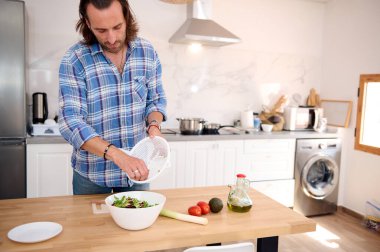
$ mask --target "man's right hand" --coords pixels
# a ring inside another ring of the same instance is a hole
[[[127,155],[126,153],[114,146],[111,146],[111,147],[107,153],[107,155],[108,159],[112,160],[118,167],[128,174],[128,177],[137,181],[143,181],[147,179],[149,174],[149,171],[144,161],[140,159]]]

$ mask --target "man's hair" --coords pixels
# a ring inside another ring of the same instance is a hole
[[[129,6],[128,0],[81,0],[79,6],[79,14],[80,18],[76,25],[76,31],[78,31],[82,34],[83,38],[82,43],[89,45],[99,42],[96,37],[88,26],[85,20],[88,20],[88,16],[86,11],[89,4],[92,4],[96,8],[100,10],[105,9],[109,7],[113,1],[117,1],[121,4],[124,17],[126,21],[126,37],[125,44],[135,39],[137,35],[138,30],[138,26],[133,13]]]

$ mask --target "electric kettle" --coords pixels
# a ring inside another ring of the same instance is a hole
[[[47,95],[46,93],[38,92],[37,93],[33,93],[32,97],[33,99],[33,120],[32,118],[33,124],[44,123],[45,121],[48,117],[48,112]]]

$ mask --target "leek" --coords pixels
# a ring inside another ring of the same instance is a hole
[[[206,218],[189,215],[180,213],[166,209],[162,209],[160,213],[161,216],[163,216],[179,220],[204,225],[208,224],[208,219]]]

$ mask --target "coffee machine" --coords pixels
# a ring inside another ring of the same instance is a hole
[[[48,117],[48,111],[47,94],[42,92],[36,92],[38,93],[33,93],[32,97],[33,99],[33,116],[32,118],[33,124],[37,124],[41,123],[43,124]]]

